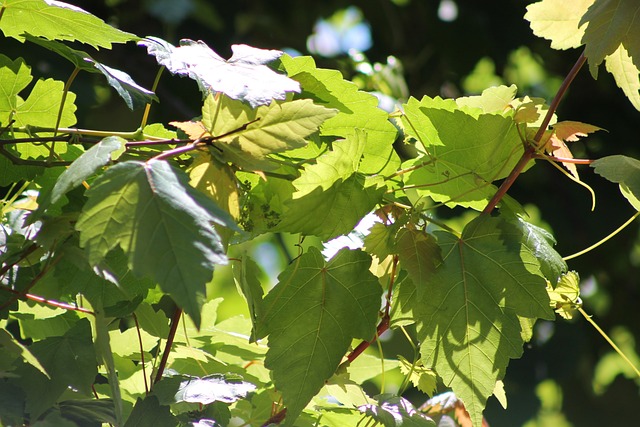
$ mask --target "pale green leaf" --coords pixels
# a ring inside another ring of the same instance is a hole
[[[562,317],[566,319],[573,319],[573,313],[577,307],[581,305],[579,294],[580,296],[579,283],[580,281],[578,273],[574,271],[570,271],[560,277],[557,283],[553,287],[550,283],[547,287],[547,291],[550,299],[550,306]]]
[[[364,149],[360,170],[362,173],[387,175],[396,171],[400,161],[392,146],[398,131],[388,119],[388,113],[377,107],[378,101],[376,97],[371,94],[360,91],[354,83],[344,79],[339,71],[317,68],[312,57],[299,57],[293,58],[285,55],[280,59],[290,77],[300,82],[303,90],[301,96],[310,97],[316,102],[327,107],[337,109],[339,113],[321,125],[321,135],[337,136],[345,138],[355,133],[356,129],[367,129],[368,141]]]
[[[16,110],[19,104],[25,102],[17,96],[22,90],[28,86],[32,79],[30,68],[21,57],[13,61],[4,55],[0,54],[0,124],[6,127],[11,112]]]
[[[364,175],[358,171],[360,159],[368,138],[364,132],[360,131],[343,140],[334,142],[333,149],[318,158],[316,164],[306,166],[300,177],[292,182],[296,190],[290,200],[286,202],[282,221],[278,226],[279,230],[318,236],[325,240],[341,235],[349,233],[364,216],[371,211],[376,204],[380,202],[384,189],[375,182],[367,181]],[[322,210],[325,219],[321,222],[309,221],[309,217],[315,215]]]
[[[524,245],[525,237],[519,227],[503,219],[482,215],[470,222],[459,237],[444,231],[435,233],[442,250],[444,260],[425,285],[417,287],[418,301],[414,309],[419,320],[418,337],[421,342],[421,356],[425,367],[433,369],[464,403],[474,425],[481,426],[482,414],[487,398],[493,393],[496,381],[502,379],[510,359],[521,357],[523,343],[519,317],[553,319],[546,290],[546,283],[534,254]]]
[[[616,51],[605,58],[606,64],[606,68],[613,76],[616,82],[617,86],[621,88],[634,107],[640,111],[640,76],[639,67],[635,65],[627,50],[621,44]]]
[[[590,73],[597,78],[598,67],[606,57],[615,53],[622,45],[633,60],[636,69],[640,69],[640,24],[638,17],[640,10],[640,4],[635,0],[595,0],[581,19],[580,24],[589,23],[581,42],[585,44],[584,55],[588,58]]]
[[[27,99],[23,102],[19,102],[16,108],[14,117],[16,126],[28,126],[55,127],[63,95],[64,83],[51,79],[45,80],[38,80],[32,90]],[[70,127],[76,123],[75,110],[76,112],[75,99],[75,94],[68,91],[65,101],[59,126],[64,127]]]
[[[197,326],[200,322],[200,309],[205,293],[205,286],[211,279],[214,265],[226,263],[226,257],[219,238],[213,227],[214,223],[234,228],[233,220],[209,199],[189,186],[185,175],[163,161],[153,161],[146,163],[128,161],[113,166],[97,179],[87,192],[88,200],[75,227],[80,233],[80,245],[87,250],[90,265],[94,266],[100,263],[111,249],[120,246],[127,255],[130,268],[134,273],[154,278],[194,320]]]
[[[481,109],[485,113],[503,113],[511,109],[511,103],[515,98],[517,91],[517,87],[514,85],[506,86],[502,85],[488,88],[483,91],[481,95],[456,98],[456,102],[460,107],[464,106]]]
[[[122,43],[139,39],[135,35],[121,31],[107,24],[102,20],[91,14],[75,6],[59,1],[31,0],[1,0],[0,5],[0,29],[6,36],[16,38],[22,41],[25,33],[51,40],[77,41],[96,47],[111,48],[113,43]]]
[[[420,361],[412,363],[403,357],[399,355],[398,358],[400,365],[400,370],[405,376],[408,375],[413,385],[421,391],[429,396],[433,396],[437,383],[437,376],[433,370],[425,368]]]
[[[284,53],[276,50],[265,50],[245,45],[231,45],[233,56],[226,61],[203,42],[184,39],[180,41],[180,46],[176,47],[157,37],[147,37],[138,43],[147,48],[149,54],[155,56],[159,64],[164,65],[171,73],[188,76],[196,81],[203,92],[220,92],[233,99],[248,102],[252,108],[271,103],[273,99],[284,100],[288,92],[300,92],[300,84],[284,75],[277,73],[265,65],[279,58]]]
[[[282,394],[287,410],[285,425],[291,426],[304,407],[334,373],[354,338],[371,339],[374,335],[382,291],[375,277],[368,271],[372,259],[362,251],[342,250],[327,264],[318,250],[312,247],[309,251],[298,258],[279,276],[279,282],[264,299],[263,331],[269,334],[269,348],[264,365],[272,371],[275,384]]]
[[[389,225],[383,223],[377,222],[369,229],[369,234],[364,237],[364,247],[367,252],[375,256],[380,260],[384,260],[388,256],[396,251],[395,244],[395,235],[397,232],[397,226],[393,224]]]
[[[544,0],[527,6],[527,12],[524,17],[529,22],[534,34],[540,37],[551,40],[551,47],[555,49],[559,49],[563,50],[571,48],[576,48],[583,44],[582,38],[585,32],[586,25],[581,21],[583,16],[595,0],[574,0],[570,1],[560,0]]]
[[[614,155],[598,159],[591,164],[591,167],[595,168],[595,172],[610,181],[619,184],[621,192],[636,209],[640,210],[640,181],[640,160],[621,155]]]
[[[229,136],[217,140],[217,144],[222,150],[229,149],[234,150],[239,156],[246,155],[261,159],[267,155],[303,146],[307,144],[306,138],[318,129],[323,122],[336,114],[336,110],[329,109],[315,104],[308,99],[285,102],[272,102],[268,105],[261,106],[254,110],[248,108],[240,102],[222,96],[217,99],[210,94],[203,107],[203,123],[212,135],[219,137],[228,133]]]
[[[168,319],[162,310],[157,311],[152,308],[152,306],[147,303],[143,302],[136,308],[135,313],[139,325],[141,329],[158,338],[166,338],[169,333],[169,324]]]
[[[403,168],[415,168],[406,174],[405,184],[416,191],[421,196],[429,196],[435,201],[445,203],[449,206],[459,205],[481,210],[498,189],[491,182],[506,177],[521,157],[523,148],[514,120],[508,115],[482,113],[480,108],[460,107],[452,100],[424,97],[420,102],[412,98],[403,107],[405,113],[402,117],[406,133],[420,142],[426,154],[403,163]]]

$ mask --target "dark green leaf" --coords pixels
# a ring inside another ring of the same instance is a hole
[[[555,239],[552,234],[542,228],[523,220],[521,217],[517,219],[525,239],[524,243],[534,255],[540,264],[540,268],[544,276],[554,285],[560,276],[567,271],[568,267],[562,257],[553,247],[556,243]]]
[[[253,327],[251,341],[255,341],[255,330],[257,326],[257,321],[262,318],[263,310],[263,297],[264,291],[261,284],[260,279],[264,274],[256,262],[247,255],[243,255],[238,263],[232,264],[233,268],[234,278],[237,286],[246,300],[249,310]]]
[[[29,41],[44,47],[62,56],[71,62],[79,69],[87,72],[103,74],[106,78],[110,86],[114,88],[123,99],[128,107],[133,110],[152,102],[153,100],[159,101],[154,93],[143,88],[134,82],[132,78],[125,72],[107,66],[93,59],[88,53],[73,49],[62,43],[55,41],[32,36],[28,34],[24,37]]]
[[[640,210],[640,160],[621,155],[614,155],[598,159],[590,165],[595,168],[595,172],[612,182],[619,184],[622,193],[628,200],[636,210]]]
[[[142,399],[143,398],[138,398],[132,411],[124,426],[125,427],[176,427],[177,421],[171,413],[169,406],[160,405],[156,396],[150,395]]]
[[[404,228],[398,232],[396,246],[401,266],[407,271],[415,286],[422,287],[428,282],[429,278],[434,272],[437,266],[441,263],[442,259],[440,248],[433,236],[421,230],[413,230]]]
[[[288,411],[286,425],[290,426],[313,396],[321,389],[327,379],[333,375],[353,338],[371,339],[375,332],[376,321],[382,292],[377,280],[368,270],[372,259],[362,251],[342,250],[327,263],[317,249],[312,247],[289,266],[279,277],[279,282],[264,299],[263,333],[269,333],[269,348],[264,365],[272,370],[275,385],[281,392]]]
[[[66,400],[59,403],[60,412],[63,417],[74,422],[79,426],[89,425],[92,423],[99,425],[106,423],[115,424],[116,422],[114,411],[114,405],[112,399],[93,399],[89,400]]]
[[[94,266],[99,264],[112,249],[119,245],[128,257],[130,268],[134,273],[154,278],[194,320],[197,326],[200,322],[200,309],[205,293],[205,286],[211,279],[214,266],[227,261],[220,239],[213,227],[213,223],[235,228],[232,219],[208,198],[190,187],[186,176],[163,161],[153,161],[146,163],[129,161],[113,166],[95,181],[91,189],[87,191],[88,200],[76,225],[80,233],[80,245],[88,250],[89,263]]]

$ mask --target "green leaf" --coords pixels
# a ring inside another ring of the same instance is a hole
[[[432,397],[436,389],[437,381],[437,377],[434,371],[423,367],[421,362],[411,363],[399,354],[398,359],[400,363],[400,370],[405,375],[409,375],[411,381],[414,386],[424,393]]]
[[[170,329],[168,319],[162,311],[156,311],[147,303],[142,302],[136,309],[135,312],[140,328],[153,336],[160,338],[167,338]]]
[[[551,48],[558,49],[564,50],[581,46],[586,27],[582,21],[583,16],[595,0],[574,0],[570,1],[558,0],[544,0],[527,6],[527,12],[524,17],[529,22],[534,34],[539,37],[551,40]]]
[[[132,411],[124,426],[125,427],[175,427],[178,423],[176,418],[171,413],[169,406],[159,404],[157,396],[150,395],[143,398],[138,398]]]
[[[368,136],[368,142],[364,149],[360,171],[367,174],[387,175],[396,171],[400,163],[399,158],[392,146],[397,134],[396,128],[388,119],[388,113],[377,107],[378,101],[376,97],[369,93],[360,91],[354,83],[344,79],[339,71],[316,68],[314,60],[310,57],[299,57],[293,58],[284,54],[280,60],[290,77],[300,82],[303,90],[301,96],[309,97],[317,103],[339,110],[337,115],[323,123],[321,127],[321,135],[334,136],[346,138],[355,133],[357,129],[366,129]]]
[[[264,365],[272,371],[275,384],[282,394],[288,412],[285,425],[291,426],[308,402],[322,387],[327,379],[333,375],[353,338],[370,339],[374,336],[378,311],[380,307],[381,289],[376,278],[368,270],[372,259],[362,251],[341,250],[330,262],[326,263],[317,249],[312,247],[289,266],[279,277],[279,282],[264,299],[263,332],[269,333],[269,348]]]
[[[418,337],[421,343],[421,355],[424,366],[433,369],[464,403],[474,425],[481,426],[482,412],[487,399],[493,392],[496,381],[503,378],[510,359],[521,357],[523,342],[519,317],[553,319],[546,290],[546,283],[534,254],[524,245],[525,237],[520,227],[503,219],[481,215],[466,226],[461,237],[445,232],[435,232],[443,255],[443,262],[425,285],[417,287],[418,302],[413,308],[419,320]]]
[[[618,183],[622,193],[636,210],[640,210],[640,160],[621,155],[614,155],[598,159],[591,164],[591,167],[595,168],[595,172],[611,182]]]
[[[112,160],[112,153],[123,148],[126,141],[118,137],[108,137],[105,138],[78,157],[69,167],[62,172],[52,189],[48,192],[44,192],[38,201],[38,209],[35,214],[37,216],[45,210],[51,205],[59,201],[66,193],[80,185],[100,168],[108,163]]]
[[[128,107],[133,110],[141,107],[158,99],[154,93],[143,88],[134,82],[132,78],[125,72],[104,65],[94,59],[86,52],[73,49],[60,42],[54,41],[32,36],[29,33],[25,36],[28,41],[39,45],[54,52],[68,60],[77,68],[83,71],[101,74],[106,78],[109,85],[114,88],[123,99]]]
[[[231,45],[233,55],[229,60],[225,60],[203,42],[184,39],[180,41],[180,46],[176,47],[157,37],[147,37],[138,43],[146,47],[149,54],[155,56],[158,63],[165,66],[171,73],[188,76],[196,81],[203,92],[220,92],[233,99],[248,102],[252,108],[271,103],[273,99],[284,100],[288,92],[300,92],[299,83],[284,75],[277,73],[265,65],[279,58],[284,53],[277,50],[265,50],[245,45]]]
[[[367,181],[364,174],[359,172],[359,162],[368,140],[367,135],[361,130],[343,140],[334,142],[333,149],[317,158],[316,164],[307,165],[299,178],[292,182],[297,191],[293,193],[292,199],[286,202],[282,221],[278,226],[279,230],[320,236],[323,240],[349,233],[355,226],[381,199],[384,189],[376,185],[376,181]],[[324,216],[324,221],[309,221],[309,216],[316,215],[321,210]]]
[[[553,247],[556,243],[555,239],[551,233],[544,229],[528,222],[518,217],[518,225],[525,239],[523,243],[529,248],[540,264],[541,271],[547,280],[555,284],[559,277],[565,273],[568,268],[566,263],[558,252]]]
[[[223,264],[227,261],[219,237],[213,227],[213,223],[234,228],[233,220],[209,199],[189,186],[187,177],[164,161],[152,161],[145,163],[131,161],[116,164],[98,178],[87,192],[88,200],[75,227],[80,233],[80,245],[87,250],[90,265],[94,266],[100,263],[112,248],[120,246],[127,255],[130,268],[134,273],[154,278],[165,292],[169,293],[199,327],[200,309],[205,293],[205,286],[211,279],[213,269],[216,264]]]
[[[28,363],[37,369],[44,375],[48,377],[49,376],[45,369],[35,356],[29,351],[29,349],[19,342],[10,334],[5,329],[0,329],[0,345],[3,349],[3,357],[10,357],[12,354],[22,358],[27,363]]]
[[[4,55],[0,54],[0,87],[2,87],[0,94],[0,123],[5,127],[8,123],[9,113],[17,109],[18,105],[24,102],[18,95],[23,89],[27,87],[32,80],[31,69],[25,62],[23,58],[19,58],[14,61]]]
[[[51,40],[78,41],[96,47],[111,48],[113,43],[122,43],[139,39],[135,35],[121,31],[107,24],[102,20],[91,14],[75,6],[59,1],[31,0],[4,0],[0,5],[0,30],[7,36],[23,41],[25,33]]]
[[[27,99],[23,102],[18,98],[14,116],[16,126],[28,126],[55,127],[59,110],[63,96],[64,83],[53,79],[48,79],[37,81]],[[75,94],[68,91],[65,101],[59,126],[64,127],[70,127],[76,123],[75,110],[76,112],[75,99]],[[47,154],[50,150],[46,149]]]
[[[46,338],[31,345],[30,350],[54,380],[65,384],[87,394],[91,394],[91,387],[97,374],[96,356],[93,345],[90,322],[86,319],[80,319],[62,336]]]
[[[634,0],[595,0],[581,19],[580,24],[588,23],[582,41],[585,45],[584,55],[588,58],[590,72],[596,79],[598,67],[606,57],[615,53],[622,44],[635,64],[637,74],[640,67],[640,26],[637,21],[637,17],[640,12],[640,4]]]
[[[398,233],[397,238],[396,247],[401,265],[408,273],[413,283],[418,286],[423,286],[428,280],[442,260],[441,250],[433,236],[422,230],[414,230],[403,228]]]
[[[96,424],[101,423],[106,423],[115,424],[114,405],[112,399],[87,399],[85,400],[66,400],[59,403],[59,409],[63,418],[73,421],[79,426]]]
[[[456,98],[456,103],[461,107],[479,108],[485,113],[502,113],[512,108],[511,103],[515,98],[517,91],[517,87],[514,85],[507,86],[501,85],[488,88],[483,91],[481,95]]]
[[[205,101],[202,112],[202,121],[207,130],[213,135],[217,137],[228,135],[217,140],[215,144],[223,153],[223,157],[241,166],[247,159],[259,161],[263,160],[268,155],[304,146],[308,143],[305,138],[317,131],[319,126],[326,120],[335,115],[337,111],[315,104],[308,99],[284,102],[272,102],[268,105],[260,106],[256,109],[250,109],[247,105],[224,96],[215,97],[210,94]]]
[[[459,107],[454,101],[425,97],[420,102],[413,98],[403,106],[405,113],[402,117],[406,134],[420,141],[425,151],[424,155],[404,163],[402,168],[415,168],[406,174],[405,184],[414,188],[420,196],[429,196],[437,202],[443,202],[452,207],[458,205],[482,210],[497,189],[491,182],[506,177],[521,157],[523,148],[514,120],[508,115],[484,113],[479,108]]]
[[[264,291],[261,284],[260,279],[263,275],[257,263],[247,255],[243,255],[238,263],[232,264],[234,277],[236,285],[245,299],[247,303],[253,327],[252,336],[250,341],[255,341],[255,332],[258,320],[262,318],[263,314],[263,297]]]
[[[605,58],[606,64],[606,68],[613,76],[616,82],[617,86],[621,88],[634,107],[640,111],[640,75],[638,66],[634,64],[632,59],[623,45],[620,45],[616,51]]]

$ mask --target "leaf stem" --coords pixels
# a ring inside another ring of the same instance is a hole
[[[145,389],[146,394],[149,394],[150,390],[148,384],[146,373],[144,353],[143,343],[138,320],[134,311],[132,316],[135,323],[138,339],[140,351],[141,364],[144,381]]]
[[[541,140],[562,98],[575,77],[586,61],[586,58],[583,52],[578,59],[564,80],[553,99],[545,116],[533,140],[533,144],[526,148],[521,158],[499,188],[482,212],[484,214],[490,214],[513,184],[522,171],[536,153],[536,148]]]
[[[633,370],[640,379],[640,371],[628,358],[619,348],[607,334],[601,329],[597,323],[593,321],[589,315],[581,308],[583,307],[578,306],[577,309],[590,324],[598,331],[611,346],[622,358]]]
[[[165,369],[177,330],[183,311],[181,308],[177,307],[176,308],[171,319],[171,323],[169,333],[167,337],[167,342],[160,362],[158,368],[155,379],[153,383],[155,384],[159,382],[162,378],[164,370]]]
[[[146,126],[150,111],[152,103],[152,101],[150,101],[150,102],[146,104],[145,108],[141,122],[140,129],[142,130]],[[151,89],[155,94],[160,79],[163,72],[165,68],[165,66],[161,66],[158,71],[157,73],[153,84]]]
[[[570,255],[562,258],[565,261],[575,258],[584,254],[596,248],[601,245],[620,232],[625,228],[632,222],[640,215],[640,211],[638,211],[628,219],[628,220],[615,230],[604,238],[592,245],[580,251]]]

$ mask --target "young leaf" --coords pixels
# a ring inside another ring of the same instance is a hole
[[[359,162],[368,138],[364,131],[358,131],[345,140],[334,142],[332,150],[319,157],[316,164],[306,166],[300,177],[292,182],[297,191],[287,203],[282,222],[278,225],[278,229],[290,232],[298,232],[310,235],[316,235],[325,240],[350,232],[354,227],[381,199],[384,189],[372,181],[367,182],[364,174],[359,172]],[[326,214],[324,221],[320,222],[309,221],[309,217],[321,210]]]
[[[418,303],[413,307],[419,320],[418,337],[421,342],[421,355],[424,366],[433,369],[465,404],[474,425],[481,425],[483,411],[486,400],[493,392],[496,381],[503,377],[510,358],[520,358],[523,343],[519,317],[553,319],[546,290],[546,283],[534,254],[525,246],[523,232],[507,220],[482,215],[470,222],[459,237],[447,232],[435,232],[443,255],[443,262],[424,286],[417,286]]]
[[[547,152],[552,153],[555,157],[572,159],[573,155],[567,146],[565,142],[574,142],[579,140],[579,137],[583,137],[590,133],[601,130],[599,127],[580,122],[570,121],[563,121],[557,123],[552,126],[553,132],[549,138],[545,148]],[[577,169],[575,164],[567,162],[562,163],[571,173],[577,179],[579,179]]]
[[[359,90],[354,83],[343,79],[339,71],[316,68],[314,60],[310,57],[298,57],[294,58],[284,55],[281,59],[283,65],[290,77],[300,82],[303,89],[303,96],[312,98],[315,102],[339,110],[338,114],[321,125],[321,135],[339,136],[345,138],[355,133],[357,129],[367,129],[368,141],[364,149],[360,171],[367,174],[379,174],[386,175],[395,172],[400,163],[399,159],[392,146],[398,131],[388,119],[388,113],[377,107],[378,103],[377,98],[370,94]]]
[[[547,289],[550,299],[550,306],[562,317],[569,320],[573,318],[573,312],[575,311],[576,307],[581,305],[579,295],[580,295],[579,284],[580,281],[579,276],[575,271],[570,271],[561,276],[555,286],[548,285]]]
[[[481,210],[497,190],[490,182],[506,177],[518,161],[523,149],[514,120],[507,115],[482,113],[480,109],[459,106],[452,100],[424,97],[420,102],[412,97],[404,107],[404,114],[402,118],[406,134],[417,139],[428,153],[403,164],[403,168],[416,168],[407,174],[405,183],[415,189],[422,196],[429,196],[438,202],[443,202],[450,206],[459,205]]]
[[[595,0],[574,0],[569,2],[562,0],[544,0],[527,6],[527,12],[523,18],[530,22],[531,29],[536,36],[551,40],[551,47],[555,49],[559,49],[563,50],[571,48],[576,48],[583,44],[583,38],[586,26],[584,22],[581,22],[583,16]]]
[[[134,82],[132,78],[125,72],[107,66],[93,59],[88,53],[73,49],[60,42],[54,41],[32,36],[27,33],[26,39],[31,42],[37,44],[58,54],[73,63],[75,67],[86,72],[102,74],[106,77],[108,84],[116,90],[118,94],[122,97],[128,107],[133,110],[141,107],[158,99],[154,93],[143,88]]]
[[[136,36],[114,28],[95,16],[75,6],[60,1],[44,0],[4,0],[0,7],[0,30],[7,36],[23,41],[25,33],[51,40],[78,41],[96,47],[111,48],[113,43],[124,43],[128,41],[140,39]]]
[[[371,339],[374,335],[382,291],[375,277],[368,270],[371,260],[368,255],[360,251],[342,250],[327,264],[318,250],[312,247],[289,266],[279,277],[279,282],[264,299],[264,314],[260,335],[269,334],[269,348],[264,365],[272,371],[275,384],[282,394],[287,410],[285,425],[291,426],[312,397],[321,389],[327,379],[332,376],[354,338]]]
[[[159,64],[163,65],[173,74],[185,75],[195,80],[203,92],[221,92],[233,99],[248,102],[252,108],[271,103],[273,99],[284,100],[287,92],[299,92],[300,88],[297,82],[281,74],[277,73],[265,65],[279,58],[284,53],[276,50],[264,50],[245,45],[235,45],[231,47],[233,54],[229,60],[225,60],[201,41],[196,41],[185,39],[180,41],[180,46],[176,47],[157,37],[147,37],[138,43],[146,47],[149,54],[155,56]]]
[[[234,228],[233,220],[209,199],[189,186],[187,182],[187,177],[163,161],[153,161],[146,163],[127,161],[113,166],[97,179],[87,192],[88,200],[75,227],[80,233],[80,245],[87,249],[90,266],[98,265],[112,249],[119,245],[128,256],[129,266],[134,273],[153,277],[165,292],[169,293],[199,327],[200,309],[205,293],[205,285],[211,278],[215,264],[224,264],[227,260],[218,235],[212,227],[213,223]]]

